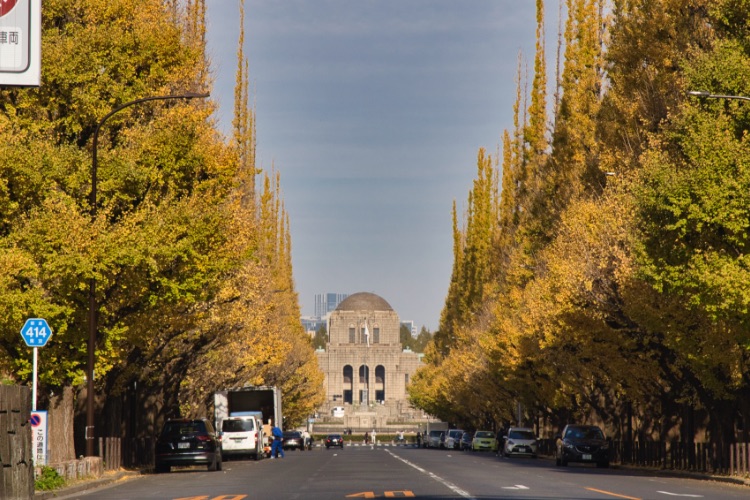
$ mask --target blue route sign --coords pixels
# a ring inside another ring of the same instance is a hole
[[[32,347],[44,347],[52,334],[51,330],[48,325],[45,319],[39,318],[28,318],[20,332],[27,346]]]

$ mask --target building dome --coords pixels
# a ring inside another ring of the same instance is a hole
[[[365,310],[370,311],[394,311],[385,299],[375,294],[367,292],[360,292],[350,295],[337,306],[336,311],[361,311]]]

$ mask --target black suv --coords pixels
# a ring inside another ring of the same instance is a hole
[[[557,466],[566,466],[570,462],[596,463],[597,467],[608,467],[610,454],[609,444],[600,428],[594,425],[567,425],[563,430],[562,434],[558,436],[555,457]]]
[[[169,472],[172,466],[193,465],[206,465],[209,471],[221,470],[222,462],[220,441],[210,421],[204,418],[197,419],[171,419],[166,421],[156,443],[155,466],[155,473]]]

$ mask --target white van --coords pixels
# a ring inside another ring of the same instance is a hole
[[[262,416],[261,412],[243,412],[246,413],[253,413],[248,415],[233,415],[221,421],[221,430],[222,456],[224,457],[249,455],[258,460],[263,457],[263,430],[261,422]]]

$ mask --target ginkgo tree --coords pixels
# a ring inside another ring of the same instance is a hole
[[[686,442],[695,438],[694,422],[702,421],[711,440],[720,446],[735,439],[735,426],[746,429],[749,397],[747,236],[750,226],[747,134],[750,112],[743,102],[690,97],[686,90],[703,90],[717,94],[750,96],[747,9],[732,1],[567,0],[563,71],[559,77],[550,136],[540,124],[545,111],[539,50],[544,45],[539,27],[544,16],[537,15],[537,54],[528,103],[520,68],[513,129],[502,134],[502,173],[478,173],[462,226],[454,207],[454,269],[439,331],[426,351],[426,366],[417,373],[409,390],[413,403],[440,417],[479,425],[490,416],[496,425],[516,420],[550,430],[573,419],[606,423],[614,437],[624,437],[635,424],[642,439],[663,439],[678,432]],[[484,264],[486,294],[468,295],[466,259],[472,253],[471,232],[481,218],[475,204],[483,179],[495,176],[503,180],[490,231],[494,244],[474,260]]]
[[[282,388],[291,425],[306,418],[320,401],[322,379],[310,343],[299,322],[299,307],[292,277],[290,225],[282,204],[279,176],[264,186],[262,197],[255,194],[255,121],[249,105],[247,59],[239,52],[234,135],[229,140],[216,130],[211,100],[174,100],[143,103],[112,115],[100,132],[98,148],[98,207],[92,220],[90,202],[92,137],[98,122],[119,105],[145,97],[210,91],[210,64],[205,51],[206,1],[49,0],[42,11],[43,62],[41,86],[0,90],[0,261],[0,313],[0,373],[20,383],[30,378],[30,362],[17,330],[26,317],[46,317],[55,334],[41,355],[40,384],[50,391],[81,386],[85,372],[89,280],[95,277],[98,324],[96,351],[96,392],[102,397],[96,411],[115,419],[116,398],[138,385],[142,401],[160,401],[152,409],[152,416],[208,414],[215,389],[250,384],[276,384]]]

